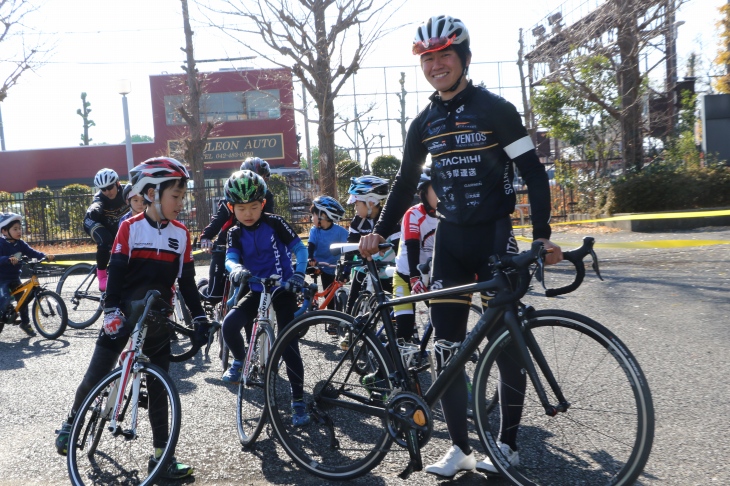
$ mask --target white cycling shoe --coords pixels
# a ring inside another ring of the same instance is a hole
[[[498,441],[497,444],[504,457],[510,465],[515,466],[519,465],[519,454],[517,451],[513,451],[509,446]],[[501,474],[493,464],[489,456],[485,456],[484,460],[476,463],[476,469],[487,474]]]
[[[476,461],[473,450],[469,455],[464,454],[458,446],[452,445],[446,455],[437,462],[426,467],[425,472],[449,478],[454,476],[461,471],[473,471],[476,465]]]

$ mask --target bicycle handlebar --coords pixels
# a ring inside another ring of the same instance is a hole
[[[543,259],[547,252],[541,242],[535,240],[532,244],[530,249],[517,255],[507,255],[495,260],[495,269],[506,269],[511,268],[517,270],[519,276],[517,288],[513,291],[500,293],[490,302],[490,306],[499,306],[518,300],[527,293],[531,279],[529,272],[530,265],[537,262],[541,269],[543,265]],[[585,268],[582,264],[583,259],[590,254],[593,258],[593,268],[598,276],[602,280],[598,266],[598,261],[593,248],[596,239],[587,236],[583,238],[582,246],[574,250],[563,252],[564,259],[570,261],[576,269],[576,276],[572,283],[566,286],[555,289],[546,289],[545,296],[552,297],[569,293],[577,289],[581,284],[585,275]]]
[[[601,281],[603,279],[600,274],[597,257],[593,249],[595,239],[591,237],[584,237],[582,246],[574,250],[563,252],[563,258],[571,262],[576,270],[576,276],[573,282],[566,286],[555,289],[546,289],[545,296],[552,297],[569,293],[577,289],[581,284],[585,275],[585,267],[583,264],[583,260],[589,253],[592,257],[592,267]]]

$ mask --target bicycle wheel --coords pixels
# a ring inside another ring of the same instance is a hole
[[[67,304],[68,318],[68,325],[75,329],[83,329],[90,326],[98,319],[102,312],[101,303],[101,293],[98,288],[98,284],[95,270],[97,266],[86,263],[78,263],[68,268],[61,277],[56,287],[56,291]]]
[[[171,337],[171,353],[170,358],[171,362],[180,362],[188,360],[196,354],[201,347],[203,343],[196,343],[194,339],[195,333],[191,317],[178,288],[174,297],[174,310],[171,319],[173,323],[172,328],[173,335]]]
[[[372,354],[370,358],[372,365],[370,373],[364,378],[352,371],[352,360],[344,360],[338,369],[343,354],[332,347],[331,336],[326,329],[330,325],[351,327],[354,321],[352,317],[341,312],[322,310],[303,315],[293,320],[277,338],[272,351],[266,373],[266,405],[271,416],[273,429],[287,453],[298,466],[310,473],[325,479],[343,480],[357,477],[365,474],[379,464],[390,447],[392,439],[386,429],[384,402],[393,391],[388,377],[392,369],[390,357],[371,332],[367,331],[353,347],[360,349],[360,356]],[[304,367],[304,377],[293,377],[303,381],[304,400],[312,422],[302,427],[293,427],[291,409],[292,392],[286,366],[283,361],[284,351],[296,342]],[[307,333],[303,339],[297,338],[303,330]]]
[[[247,357],[250,361],[248,372],[242,373],[241,381],[238,388],[236,415],[239,440],[244,447],[250,447],[256,440],[267,420],[267,414],[265,406],[265,400],[264,383],[266,362],[275,338],[273,330],[270,326],[259,326],[253,350],[249,349]]]
[[[41,290],[36,295],[33,304],[32,311],[33,323],[38,333],[47,339],[55,339],[62,335],[66,329],[68,320],[67,310],[65,304],[61,298],[57,293],[47,290]]]
[[[506,365],[522,366],[506,355],[505,348],[512,340],[506,330],[500,331],[487,347],[478,365],[475,389],[476,421],[480,439],[496,467],[514,484],[523,485],[607,484],[616,485],[633,484],[641,473],[651,450],[655,423],[652,398],[644,375],[626,346],[604,327],[589,318],[567,311],[545,310],[531,312],[524,328],[536,341],[570,406],[568,410],[551,418],[547,416],[529,380],[527,384],[521,423],[522,432],[518,438],[520,465],[510,467],[499,450],[500,412],[501,406],[488,411],[491,381],[501,385],[496,359],[503,356]],[[557,400],[538,369],[551,403],[556,404]]]
[[[165,464],[171,457],[178,439],[180,429],[181,411],[178,393],[172,381],[162,368],[150,363],[137,363],[135,372],[130,375],[124,394],[124,402],[120,408],[116,430],[109,431],[107,425],[110,420],[122,372],[121,368],[114,370],[96,385],[85,399],[74,420],[70,434],[67,460],[69,475],[73,485],[97,484],[102,485],[116,484],[145,485],[152,484],[162,469],[159,464]],[[154,446],[151,426],[147,417],[138,417],[135,412],[152,408],[158,410],[168,435],[161,459],[150,471],[148,466]],[[139,400],[134,404],[131,396],[136,378],[140,383]],[[150,394],[151,387],[155,390]]]

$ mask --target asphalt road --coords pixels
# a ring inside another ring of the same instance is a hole
[[[730,484],[730,399],[730,363],[728,350],[730,335],[730,228],[707,228],[684,232],[643,234],[626,232],[601,233],[598,229],[578,231],[556,231],[552,239],[566,248],[578,246],[583,233],[596,235],[604,283],[590,275],[576,293],[552,301],[534,294],[525,300],[538,308],[559,308],[580,312],[611,328],[633,352],[646,375],[653,394],[656,414],[656,430],[653,451],[639,484],[695,485]],[[88,363],[99,324],[83,332],[70,329],[56,341],[27,337],[15,326],[6,326],[0,337],[0,485],[37,484],[51,485],[68,483],[65,460],[54,452],[55,433],[71,404],[72,396]],[[194,360],[173,366],[171,375],[176,379],[182,400],[183,424],[176,457],[196,466],[197,472],[188,482],[207,485],[250,484],[322,484],[321,480],[296,469],[276,441],[264,431],[254,452],[241,450],[235,431],[235,389],[220,383],[221,368],[216,361],[208,362],[199,355]],[[351,483],[371,486],[404,484],[397,476],[407,463],[407,453],[394,449],[377,469]],[[424,462],[433,462],[449,447],[448,439],[442,423],[424,450]],[[501,485],[507,482],[473,473],[459,475],[450,485]],[[446,482],[424,473],[415,473],[407,483],[440,484]],[[637,249],[636,242],[661,240],[661,244],[648,243]],[[726,241],[722,244],[703,245],[709,240]],[[472,445],[481,451],[475,432]],[[676,244],[675,240],[695,240]]]

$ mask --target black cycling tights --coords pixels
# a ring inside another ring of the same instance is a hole
[[[118,359],[128,340],[124,338],[112,339],[101,331],[99,336],[88,368],[81,383],[77,389],[70,417],[74,416],[90,391],[103,377],[116,367]],[[168,405],[166,401],[158,399],[166,395],[163,385],[156,379],[148,379],[147,384],[149,403],[149,418],[153,435],[153,448],[164,448],[167,442],[169,434],[168,425]],[[143,353],[149,357],[151,362],[159,366],[167,372],[170,364],[170,346],[169,333],[166,329],[162,329],[153,334],[149,329],[143,348]]]
[[[511,220],[507,217],[493,223],[468,227],[460,226],[441,221],[436,231],[433,256],[432,289],[443,288],[489,280],[491,276],[488,260],[492,254],[517,253],[517,245],[512,232]],[[514,366],[517,354],[516,348],[509,347],[498,362],[501,380],[500,387],[501,427],[499,440],[516,450],[517,429],[521,418],[526,380],[518,366]],[[431,316],[436,338],[452,342],[463,342],[466,332],[470,301],[468,295],[431,300]],[[455,379],[441,399],[442,406],[452,442],[466,453],[470,450],[468,438],[466,402],[468,394],[465,380]]]
[[[91,235],[97,246],[96,261],[98,270],[103,270],[107,269],[110,257],[112,247],[114,240],[114,236],[105,228],[99,225],[99,226],[92,229]]]

